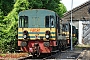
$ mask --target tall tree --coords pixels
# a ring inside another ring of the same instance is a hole
[[[2,43],[2,47],[4,44],[5,47],[6,45],[5,43],[5,46],[4,43],[8,42],[9,45],[7,46],[12,46],[12,48],[16,49],[17,44],[13,45],[14,44],[10,42],[12,41],[13,42],[17,41],[17,36],[18,22],[18,15],[19,11],[26,10],[27,10],[29,5],[28,6],[28,1],[26,0],[17,0],[15,4],[14,5],[14,9],[12,9],[12,11],[6,16],[2,22],[2,29],[0,29],[1,36],[0,37],[0,42],[1,40],[3,44]],[[4,47],[3,47],[4,49],[6,48]],[[7,50],[9,49],[8,47]]]

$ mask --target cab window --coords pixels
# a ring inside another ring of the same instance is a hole
[[[45,27],[49,27],[49,16],[46,16],[45,19]]]
[[[46,16],[45,19],[45,25],[46,29],[48,27],[54,27],[54,16]]]
[[[28,16],[20,16],[19,19],[19,27],[24,28],[22,27],[27,28],[28,26]]]
[[[50,16],[50,27],[54,27],[54,16]]]

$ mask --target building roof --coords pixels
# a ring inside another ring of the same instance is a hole
[[[80,9],[90,4],[90,0],[88,1],[83,4],[79,6],[77,6],[77,7],[72,9],[72,12],[75,12]],[[71,14],[71,10],[69,11],[63,14],[65,15],[62,17],[64,17]]]

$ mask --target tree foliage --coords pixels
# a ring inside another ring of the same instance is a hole
[[[14,0],[0,0],[0,9],[3,11],[5,16],[13,9]]]
[[[0,13],[0,17],[1,15],[0,20],[0,49],[5,52],[6,51],[11,50],[9,49],[14,50],[17,48],[17,38],[18,36],[17,37],[18,31],[17,32],[18,29],[18,13],[23,10],[32,9],[47,9],[52,10],[56,12],[61,16],[62,16],[65,11],[66,13],[66,8],[65,7],[61,2],[60,4],[59,0],[1,0],[0,7],[1,5],[0,10],[1,8]],[[12,49],[13,48],[15,49]]]
[[[63,12],[64,13],[67,11],[66,8],[63,3],[60,3],[60,0],[27,0],[30,2],[29,5],[29,9],[47,9],[55,11],[58,15],[59,13],[60,18],[61,17],[63,16]]]
[[[9,49],[11,48],[8,48],[12,46],[12,49],[13,47],[15,51],[17,44],[18,43],[12,44],[15,42],[17,42],[17,37],[18,23],[18,15],[19,11],[24,10],[26,10],[28,6],[28,1],[26,0],[21,1],[23,0],[17,0],[15,4],[14,5],[14,9],[3,19],[1,25],[3,26],[0,26],[1,30],[0,29],[1,36],[0,41],[4,41],[1,43],[1,46],[4,48],[0,48],[3,49],[1,50],[5,52]],[[7,48],[3,47],[4,46],[10,46]],[[8,45],[4,44],[8,42]],[[12,43],[11,44],[11,42],[12,42]]]
[[[59,5],[57,9],[56,7],[56,10],[55,10],[61,18],[63,16],[63,12],[64,13],[67,11],[66,8],[63,3],[59,3],[61,4],[57,4]]]

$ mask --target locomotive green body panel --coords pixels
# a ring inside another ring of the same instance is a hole
[[[55,20],[54,19],[54,24],[56,21],[55,17],[56,19],[55,14],[55,12],[49,10],[39,9],[33,9],[31,10],[26,10],[19,13],[19,16],[28,16],[28,23],[29,23],[27,28],[39,28],[37,27],[41,28],[45,28],[45,16],[48,16],[53,15]],[[19,28],[20,28],[20,27],[19,26]]]

